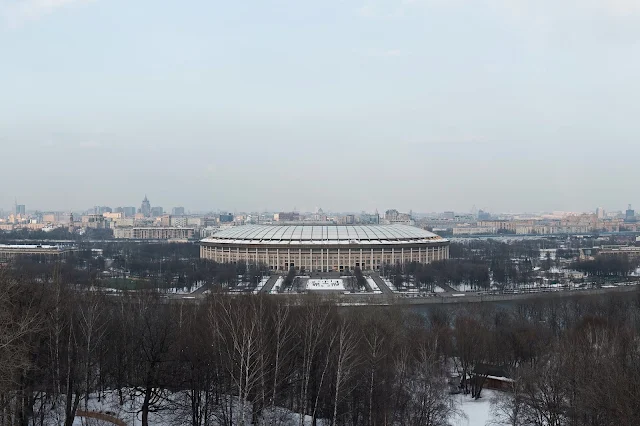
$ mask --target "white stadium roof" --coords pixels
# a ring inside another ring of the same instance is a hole
[[[447,241],[437,235],[416,227],[405,225],[306,225],[244,225],[223,230],[201,241],[205,243],[245,244],[290,244],[294,245],[311,244],[395,244],[441,242]]]

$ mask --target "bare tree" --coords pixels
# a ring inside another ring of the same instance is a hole
[[[359,339],[353,327],[352,323],[342,318],[338,326],[336,347],[335,382],[333,408],[332,425],[337,425],[338,409],[338,405],[342,397],[342,393],[346,385],[351,376],[353,370],[359,361],[358,347]]]

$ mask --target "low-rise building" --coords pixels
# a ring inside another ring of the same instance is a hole
[[[477,227],[469,226],[462,226],[458,227],[452,227],[452,235],[488,235],[496,233],[496,227],[486,227],[488,226],[483,227],[475,226]]]
[[[150,240],[190,239],[195,236],[195,228],[173,227],[129,227],[127,228],[118,228],[114,229],[114,238],[119,239]]]
[[[172,216],[174,215],[170,216],[170,226],[173,227],[187,227],[187,217],[185,216]]]
[[[20,257],[31,257],[43,261],[51,261],[65,258],[72,253],[78,251],[77,247],[71,246],[47,245],[12,245],[0,244],[0,262],[5,262]]]

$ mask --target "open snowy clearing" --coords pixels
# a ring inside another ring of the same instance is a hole
[[[459,394],[454,396],[454,401],[461,414],[454,417],[451,421],[451,426],[482,426],[497,425],[500,423],[494,423],[491,411],[491,400],[497,395],[498,391],[488,390],[486,389],[482,391],[482,396],[479,400],[475,400],[468,395]]]

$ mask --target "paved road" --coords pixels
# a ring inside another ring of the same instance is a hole
[[[272,275],[265,284],[262,288],[259,293],[269,294],[279,277],[279,275]]]

